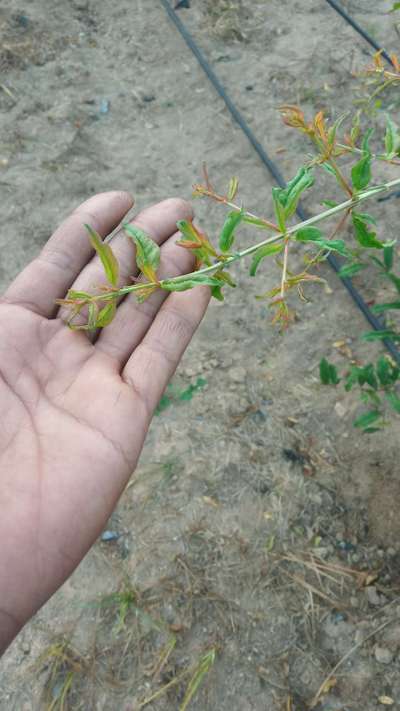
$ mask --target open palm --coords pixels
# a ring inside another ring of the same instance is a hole
[[[101,264],[92,251],[83,226],[87,222],[104,237],[118,225],[132,204],[129,194],[114,192],[93,197],[76,210],[53,235],[38,258],[27,267],[12,284],[0,302],[0,587],[0,651],[5,648],[26,621],[52,594],[71,573],[101,532],[137,462],[155,406],[203,315],[209,299],[209,288],[199,287],[190,292],[166,294],[158,292],[140,306],[130,295],[119,305],[114,322],[91,342],[84,332],[68,330],[55,306],[55,299],[64,297],[70,287],[84,291],[104,282]],[[175,244],[176,220],[191,218],[190,207],[181,200],[167,200],[140,213],[134,221],[162,245],[160,273],[162,277],[184,273],[192,268],[190,254]],[[136,275],[133,244],[118,231],[112,238],[113,249],[120,263],[121,283],[127,283]]]

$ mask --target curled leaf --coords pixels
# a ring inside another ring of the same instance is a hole
[[[250,276],[255,276],[259,265],[264,258],[271,255],[276,254],[282,251],[285,246],[281,243],[279,244],[273,244],[265,245],[259,248],[253,255],[251,264],[250,269]]]
[[[179,292],[188,290],[200,285],[203,285],[212,287],[223,286],[223,282],[214,277],[210,277],[205,275],[200,274],[198,275],[194,275],[185,279],[168,279],[160,281],[160,287],[168,291],[177,291]]]
[[[85,224],[85,228],[87,229],[91,243],[98,255],[104,268],[109,283],[115,286],[117,285],[119,272],[119,268],[117,260],[109,244],[102,241],[102,240],[98,233],[91,227],[87,224]]]
[[[238,178],[237,177],[233,177],[230,181],[229,183],[227,195],[228,200],[231,201],[235,199],[238,190],[239,184]]]
[[[156,272],[160,263],[160,248],[144,231],[132,224],[125,224],[123,227],[128,236],[134,241],[136,248],[136,260],[138,269],[152,282],[158,282]]]
[[[238,211],[236,210],[228,213],[221,231],[219,238],[219,243],[220,249],[224,252],[229,252],[233,244],[235,235],[235,231],[238,226],[243,219],[243,210]]]

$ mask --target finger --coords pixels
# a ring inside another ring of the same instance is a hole
[[[200,286],[186,292],[174,292],[168,296],[143,340],[137,347],[128,361],[122,373],[123,379],[132,387],[142,407],[144,417],[149,422],[156,407],[185,350],[192,338],[203,317],[210,299],[210,288],[205,286]]]
[[[144,302],[140,304],[133,294],[127,296],[119,307],[111,324],[101,331],[96,344],[96,348],[116,359],[121,369],[122,369],[136,346],[141,342],[153,321],[162,304],[166,299],[168,295],[167,291],[159,289]],[[160,279],[177,276],[181,274],[189,273],[194,268],[194,258],[190,252],[175,243],[179,236],[179,232],[175,234],[167,240],[161,249],[161,258],[160,267],[157,273]]]
[[[57,310],[55,300],[64,296],[93,253],[84,224],[89,222],[103,238],[118,225],[133,203],[132,196],[120,190],[96,195],[90,198],[77,208],[60,226],[45,245],[39,256],[26,267],[10,286],[4,297],[6,301],[22,305],[30,310],[50,318]]]
[[[170,198],[143,210],[131,222],[143,230],[160,245],[176,231],[176,223],[179,219],[192,219],[192,208],[185,200]],[[135,258],[135,248],[133,242],[121,229],[112,239],[110,243],[119,264],[119,286],[132,283],[132,277],[138,274]],[[72,286],[75,291],[91,291],[105,282],[104,270],[99,259],[96,255],[79,276]],[[60,318],[68,318],[68,312],[63,306],[58,313]],[[75,324],[84,323],[86,320],[83,314],[81,317],[77,316],[74,320]]]

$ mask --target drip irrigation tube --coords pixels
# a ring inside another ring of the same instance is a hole
[[[159,0],[169,17],[196,58],[203,70],[230,112],[233,118],[240,127],[255,150],[262,162],[276,182],[281,187],[286,187],[286,183],[279,169],[269,156],[258,140],[242,115],[230,97],[185,25],[169,3],[169,0]],[[372,312],[359,292],[348,278],[339,277],[358,307],[374,330],[380,331],[384,325]],[[381,339],[386,348],[396,362],[400,363],[400,353],[391,339]],[[337,274],[342,266],[337,259],[331,254],[326,259]],[[295,212],[303,222],[309,216],[300,204]],[[333,7],[337,4],[331,0],[327,0]],[[339,12],[339,6],[335,7]]]
[[[348,24],[372,47],[377,51],[381,51],[381,56],[385,58],[385,60],[393,66],[393,63],[390,56],[357,22],[342,8],[336,0],[325,0]]]

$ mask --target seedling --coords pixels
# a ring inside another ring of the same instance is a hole
[[[400,278],[393,271],[395,241],[386,241],[379,235],[374,217],[365,211],[364,204],[400,186],[400,177],[374,184],[373,172],[376,162],[384,163],[398,173],[400,162],[400,130],[391,117],[387,115],[384,133],[378,141],[373,128],[361,127],[365,117],[360,109],[353,118],[345,115],[330,123],[321,110],[309,121],[299,106],[285,105],[280,110],[285,124],[297,130],[312,144],[315,155],[306,161],[284,188],[273,187],[272,192],[274,216],[266,218],[252,214],[236,201],[238,190],[238,178],[232,178],[225,194],[220,193],[212,186],[206,170],[204,184],[194,185],[194,196],[210,199],[229,209],[218,236],[214,240],[191,221],[179,221],[177,225],[181,235],[177,243],[183,249],[190,250],[196,260],[193,272],[173,278],[160,279],[158,275],[161,253],[159,246],[142,230],[132,224],[124,224],[124,231],[136,247],[136,261],[141,277],[132,284],[120,285],[118,264],[109,243],[104,243],[94,230],[87,225],[89,237],[102,262],[108,284],[100,287],[97,293],[71,291],[59,303],[70,308],[69,327],[90,330],[106,327],[115,316],[118,299],[132,293],[141,303],[157,291],[185,291],[198,286],[208,286],[214,298],[223,301],[225,290],[236,286],[230,270],[238,260],[250,258],[249,271],[251,277],[255,277],[266,258],[279,268],[279,275],[275,287],[258,297],[268,300],[274,322],[285,328],[292,320],[295,314],[291,292],[295,291],[303,302],[307,300],[305,289],[309,283],[325,285],[325,281],[318,272],[320,263],[331,253],[336,253],[343,263],[341,276],[353,277],[372,262],[400,294]],[[365,366],[369,373],[377,369],[376,388],[371,376],[368,389],[359,368],[355,376],[354,368],[345,380],[347,390],[357,383],[362,389],[362,400],[374,406],[367,417],[356,420],[355,425],[370,433],[383,423],[381,399],[377,392],[382,387],[384,399],[395,412],[400,412],[400,400],[395,389],[399,374],[395,365],[381,359],[376,366]],[[325,197],[323,211],[299,223],[294,219],[299,200],[316,185],[321,171],[326,172],[346,196],[341,203]],[[392,57],[394,68],[386,69],[379,51],[374,57],[373,64],[363,72],[373,86],[371,99],[389,87],[400,83],[400,64],[396,56]],[[269,233],[267,237],[241,250],[235,250],[235,238],[243,225]],[[389,337],[394,341],[400,341],[400,334],[393,323],[388,328],[365,334],[366,341]],[[293,244],[305,246],[304,267],[297,272],[292,269],[290,255]],[[333,366],[325,360],[321,362],[321,380],[327,384],[337,385],[340,380]],[[375,307],[377,314],[400,309],[399,295],[391,301]],[[390,381],[382,381],[384,361],[391,369]],[[343,233],[348,224],[352,227],[353,239],[344,241]],[[336,224],[328,231],[322,227],[327,220],[335,220]],[[168,393],[159,408],[168,405]],[[373,139],[377,148],[370,147]]]

